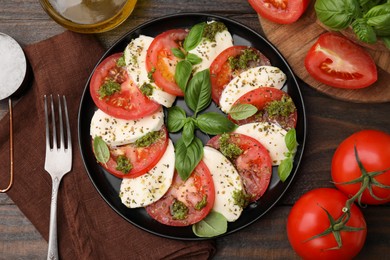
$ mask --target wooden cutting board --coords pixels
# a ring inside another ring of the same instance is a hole
[[[260,22],[266,36],[279,50],[287,60],[295,73],[299,77],[310,86],[323,93],[341,100],[359,103],[377,103],[390,102],[390,51],[385,48],[364,47],[371,55],[377,64],[378,74],[378,81],[371,86],[363,89],[353,90],[340,89],[328,86],[313,79],[306,70],[304,64],[304,59],[308,51],[322,33],[328,31],[318,23],[314,9],[314,0],[311,3],[303,16],[295,23],[287,25],[280,25],[259,17]]]

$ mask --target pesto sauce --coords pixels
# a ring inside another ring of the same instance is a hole
[[[153,86],[150,84],[145,82],[140,88],[140,90],[142,93],[143,94],[146,96],[151,96],[153,93]]]
[[[281,100],[275,100],[269,103],[265,108],[265,109],[270,117],[283,116],[285,117],[288,116],[296,110],[294,103],[291,98],[285,95],[284,95]]]
[[[231,143],[229,143],[230,135],[226,133],[225,133],[221,135],[219,139],[220,150],[223,155],[229,159],[234,159],[241,155],[243,151],[242,150],[238,145]]]
[[[118,67],[125,67],[126,65],[125,58],[123,54],[117,61],[116,64]]]
[[[188,214],[189,210],[187,206],[182,202],[176,199],[170,207],[170,212],[172,216],[173,219],[178,220],[182,220],[186,218]]]
[[[233,193],[234,204],[242,208],[245,208],[250,203],[251,195],[245,193],[244,190],[234,190]]]
[[[116,170],[120,171],[126,174],[133,168],[133,166],[130,162],[128,158],[125,156],[121,155],[117,157],[116,163],[117,162]]]
[[[202,200],[197,203],[194,208],[197,210],[201,210],[203,208],[207,205],[207,196],[206,194],[204,195],[203,196]]]
[[[135,141],[135,145],[138,147],[147,147],[156,142],[161,136],[161,132],[159,131],[154,131],[148,133]]]
[[[203,33],[203,37],[211,41],[211,42],[215,42],[215,37],[218,32],[221,32],[228,29],[227,28],[222,22],[213,22],[205,25]]]
[[[235,57],[232,56],[228,58],[228,61],[230,66],[233,70],[240,69],[246,69],[248,66],[249,61],[259,61],[260,57],[257,52],[252,49],[247,48],[241,52],[241,54]]]
[[[120,91],[121,89],[121,85],[118,83],[114,81],[110,80],[108,80],[99,88],[98,93],[100,97],[100,99],[113,95],[115,93]]]

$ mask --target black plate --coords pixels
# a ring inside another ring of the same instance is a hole
[[[243,228],[256,221],[275,205],[288,188],[298,170],[304,148],[306,133],[306,118],[302,96],[295,76],[286,61],[275,47],[260,35],[251,29],[235,21],[219,16],[195,13],[180,13],[153,20],[142,25],[129,32],[116,42],[103,56],[101,60],[113,53],[122,52],[130,41],[142,34],[153,37],[166,30],[176,28],[189,28],[198,23],[213,20],[221,21],[225,24],[232,35],[235,45],[245,45],[252,46],[258,49],[270,59],[273,66],[279,67],[287,76],[287,82],[283,89],[292,97],[298,110],[297,139],[299,146],[295,157],[293,170],[289,178],[283,183],[278,179],[276,166],[273,170],[273,177],[268,189],[261,199],[244,210],[240,218],[236,221],[228,224],[228,231],[223,235],[230,234]],[[79,111],[79,142],[83,161],[88,174],[96,189],[107,203],[122,217],[134,225],[144,230],[157,235],[169,238],[187,240],[200,240],[206,238],[199,238],[193,234],[191,227],[172,227],[161,224],[149,217],[144,209],[130,209],[123,205],[118,195],[121,180],[109,174],[97,164],[92,151],[90,132],[90,123],[94,112],[97,108],[94,104],[90,95],[88,79],[81,101]]]

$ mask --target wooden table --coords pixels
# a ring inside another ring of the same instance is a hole
[[[286,220],[292,206],[299,197],[309,190],[320,187],[333,187],[330,181],[330,168],[332,156],[336,148],[341,141],[356,131],[364,129],[376,129],[390,132],[390,104],[358,104],[339,101],[319,93],[303,83],[302,88],[308,119],[308,133],[306,146],[301,166],[293,184],[276,206],[257,222],[243,230],[217,240],[218,252],[214,259],[298,259],[288,241],[286,231]],[[233,0],[215,1],[203,1],[195,0],[187,1],[159,0],[143,1],[138,2],[133,14],[126,22],[119,27],[109,32],[97,35],[107,48],[121,36],[129,30],[142,23],[156,17],[179,12],[204,12],[221,15],[241,22],[261,33],[261,28],[256,14],[246,1]],[[6,194],[0,194],[0,259],[42,259],[46,258],[47,243]],[[0,31],[14,37],[22,46],[42,40],[64,31],[64,29],[51,20],[46,14],[36,0],[2,0],[0,6]],[[367,221],[368,233],[366,244],[357,259],[387,259],[390,254],[390,205],[383,206],[372,206],[362,209]],[[0,111],[0,116],[4,116],[7,106],[6,102],[1,102]],[[1,170],[0,174],[8,174]]]

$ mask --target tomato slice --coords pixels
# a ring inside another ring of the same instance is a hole
[[[263,88],[258,88],[247,93],[240,97],[233,105],[233,107],[238,104],[251,104],[255,106],[258,110],[256,114],[246,119],[240,120],[233,120],[229,114],[229,118],[238,125],[242,125],[247,123],[258,122],[264,122],[277,123],[282,127],[286,129],[295,128],[297,121],[297,110],[290,96],[285,92],[281,90],[271,87],[261,87]]]
[[[201,161],[194,170],[189,178],[185,181],[182,180],[179,175],[175,172],[172,185],[164,196],[158,201],[146,207],[147,213],[154,219],[163,224],[173,226],[186,226],[191,225],[200,221],[207,216],[213,207],[215,198],[215,192],[214,185],[210,171],[205,164]],[[173,209],[178,201],[182,205],[184,204],[188,211],[183,220],[173,216]],[[196,205],[199,205],[203,203],[203,207],[196,209]]]
[[[214,102],[219,106],[219,100],[222,92],[225,87],[233,78],[249,68],[266,65],[270,65],[269,59],[256,49],[251,47],[245,46],[233,46],[226,49],[219,54],[214,60],[210,66],[210,72],[212,88],[212,97]],[[238,59],[249,50],[257,56],[256,60],[248,60],[245,64],[245,68],[239,67],[232,68],[229,61],[230,59],[234,58]]]
[[[90,83],[90,93],[93,100],[97,107],[107,114],[120,119],[133,120],[152,114],[160,108],[161,106],[142,94],[134,82],[128,76],[125,67],[119,67],[117,64],[118,59],[122,57],[122,53],[116,53],[106,58],[98,65],[93,74]],[[120,85],[120,89],[112,94],[101,98],[100,90],[104,84],[109,82],[115,84]]]
[[[174,76],[177,62],[178,62],[178,58],[174,56],[172,52],[172,48],[180,48],[184,40],[188,33],[188,31],[184,29],[173,29],[164,32],[155,37],[148,49],[146,59],[146,63],[147,71],[152,73],[155,84],[165,91],[173,95],[180,96],[184,95],[181,89],[176,83]]]
[[[327,85],[339,88],[354,89],[364,88],[369,86],[377,80],[377,71],[375,63],[369,54],[361,47],[355,44],[343,36],[337,35],[334,33],[326,33],[321,35],[309,51],[305,59],[305,66],[310,75],[315,79]]]
[[[228,143],[237,145],[243,152],[236,158],[232,159],[232,162],[242,179],[246,193],[251,197],[250,201],[257,201],[265,192],[269,185],[272,174],[272,162],[268,150],[259,142],[253,138],[242,134],[230,133]],[[210,139],[211,140],[206,144],[220,151],[220,134]]]
[[[139,147],[133,143],[131,144],[115,147],[110,148],[110,158],[108,162],[104,164],[101,164],[109,173],[119,178],[134,178],[142,175],[146,173],[150,170],[156,165],[163,155],[168,145],[168,133],[166,127],[162,127],[160,131],[160,138],[153,143],[149,146],[145,147]],[[132,166],[132,169],[126,173],[122,171],[117,169],[118,164],[117,161],[120,156],[124,156],[128,159]]]
[[[281,24],[289,24],[297,21],[307,8],[310,1],[308,0],[248,0],[249,3],[256,12],[261,16],[273,22]]]

